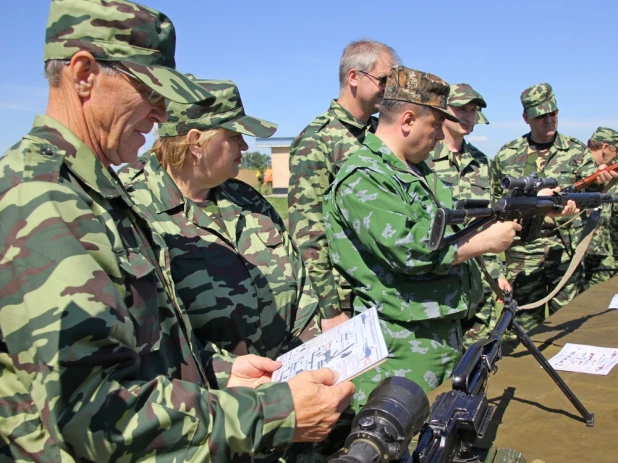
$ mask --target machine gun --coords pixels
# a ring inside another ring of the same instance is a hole
[[[588,411],[545,358],[514,319],[517,307],[509,292],[502,292],[495,282],[490,282],[493,288],[504,296],[504,309],[495,327],[485,339],[476,342],[469,347],[453,371],[452,390],[438,395],[428,412],[428,401],[422,390],[413,382],[405,378],[393,377],[383,380],[370,394],[367,404],[359,411],[352,424],[352,431],[346,440],[344,448],[329,459],[329,463],[383,463],[395,461],[401,463],[480,463],[480,457],[474,453],[473,445],[483,437],[491,420],[495,406],[489,404],[486,396],[489,376],[497,370],[497,363],[502,357],[502,339],[507,331],[511,331],[535,358],[581,414],[587,426],[594,426],[594,415]],[[525,461],[519,452],[506,449],[495,449],[484,459],[485,463],[512,462]],[[407,447],[413,436],[421,429],[416,447],[410,455]]]
[[[537,196],[541,189],[554,188],[558,185],[556,179],[538,177],[537,173],[532,174],[518,179],[508,176],[502,179],[501,183],[503,188],[509,190],[509,195],[490,206],[488,201],[477,200],[459,201],[456,205],[456,209],[441,208],[436,212],[431,226],[429,246],[430,250],[437,250],[452,244],[473,233],[480,228],[497,221],[519,220],[522,226],[519,236],[522,243],[528,243],[540,237],[548,235],[552,230],[544,227],[545,217],[552,212],[560,212],[567,204],[569,200],[573,200],[579,209],[597,208],[603,204],[616,203],[618,199],[606,193],[587,193],[565,192],[555,193],[550,196]],[[448,236],[444,236],[447,226],[468,223],[465,227]]]

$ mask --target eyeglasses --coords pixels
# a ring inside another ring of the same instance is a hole
[[[380,77],[375,76],[365,71],[359,69],[358,72],[359,72],[368,76],[376,80],[379,86],[381,87],[385,87],[386,85],[387,80],[388,76],[387,75]]]
[[[132,73],[118,66],[106,63],[107,66],[127,76],[137,82],[136,90],[148,100],[151,105],[156,105],[160,103],[163,99],[165,98],[156,91],[149,88],[143,83]]]

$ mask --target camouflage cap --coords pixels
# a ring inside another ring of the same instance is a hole
[[[446,110],[449,93],[449,85],[443,80],[435,75],[419,71],[402,66],[396,66],[392,68],[387,80],[383,99],[394,100],[408,102],[432,107],[444,113],[447,119],[456,122],[460,122],[458,118],[453,115]]]
[[[547,83],[540,84],[534,85],[523,91],[520,97],[525,113],[532,117],[538,117],[552,112],[558,110],[557,103],[551,85]]]
[[[592,135],[590,139],[596,141],[609,144],[618,148],[618,131],[605,127],[598,127]]]
[[[187,73],[187,78],[209,92],[213,98],[196,104],[183,104],[168,102],[167,107],[167,121],[159,125],[159,136],[164,138],[188,133],[192,129],[204,130],[222,127],[239,133],[262,138],[267,138],[274,134],[277,128],[276,124],[252,117],[245,114],[238,88],[233,82],[221,80],[200,80]]]
[[[463,83],[461,84],[456,84],[450,85],[450,90],[449,97],[447,102],[449,106],[461,107],[471,102],[476,103],[478,107],[475,122],[475,124],[489,124],[489,122],[482,112],[480,108],[486,108],[487,105],[483,97],[468,84]]]
[[[204,100],[210,96],[205,90],[196,85],[175,69],[175,29],[168,17],[158,11],[124,0],[53,0],[50,7],[44,50],[44,61],[70,59],[77,51],[84,50],[89,52],[100,62],[120,62],[144,84],[161,95],[171,100],[186,103],[192,103]]]

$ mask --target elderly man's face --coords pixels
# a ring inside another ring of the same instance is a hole
[[[145,142],[145,135],[151,131],[155,123],[165,122],[166,117],[165,100],[161,98],[155,103],[149,102],[147,91],[143,86],[126,75],[110,76],[98,72],[90,97],[84,104],[90,136],[104,158],[100,160],[106,165],[119,165],[132,161],[137,157],[139,149]]]

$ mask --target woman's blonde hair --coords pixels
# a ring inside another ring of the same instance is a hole
[[[181,168],[185,163],[190,154],[190,146],[196,146],[205,147],[219,131],[227,130],[219,126],[218,128],[201,131],[198,139],[191,143],[188,140],[187,134],[178,135],[170,137],[161,137],[157,138],[152,149],[161,165],[165,168],[171,167],[174,168]]]

